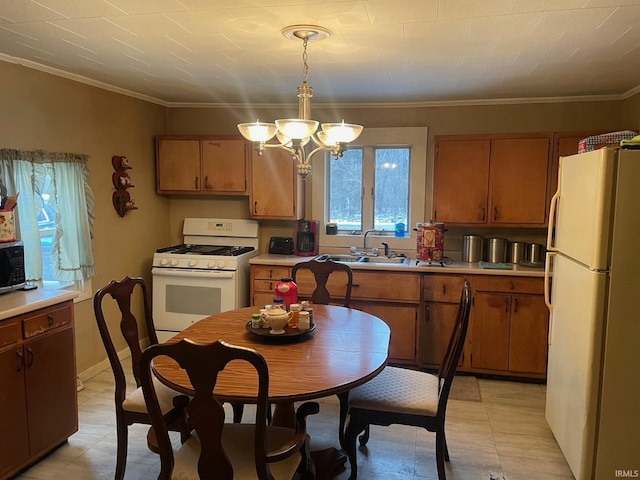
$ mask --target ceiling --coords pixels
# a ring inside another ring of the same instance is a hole
[[[302,40],[285,38],[280,31],[291,24],[318,24],[332,31],[329,39],[308,42],[308,83],[314,87],[314,103],[389,104],[485,101],[528,101],[539,98],[591,97],[624,98],[640,90],[640,0],[73,0],[2,0],[0,7],[0,60],[18,63],[145,98],[164,105],[197,104],[209,105],[295,103],[296,88],[303,80]]]

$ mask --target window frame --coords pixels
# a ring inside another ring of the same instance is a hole
[[[424,127],[365,128],[359,138],[350,145],[361,148],[372,147],[390,147],[397,146],[410,148],[409,198],[409,216],[406,227],[407,234],[403,238],[394,237],[392,230],[385,235],[373,233],[368,234],[368,247],[379,246],[380,241],[387,242],[392,249],[415,251],[416,245],[416,234],[413,230],[413,225],[425,221],[427,182],[427,150],[428,128]],[[363,244],[363,232],[347,233],[340,233],[336,235],[326,235],[324,227],[329,220],[328,205],[328,162],[338,161],[331,156],[316,155],[312,160],[313,173],[309,178],[311,185],[311,206],[312,218],[320,222],[319,242],[322,248],[330,249],[349,248],[353,246],[360,248]],[[373,165],[368,166],[363,164],[363,177],[369,175],[371,179],[363,180],[363,187],[374,181]],[[363,198],[363,215],[373,211],[373,198]]]

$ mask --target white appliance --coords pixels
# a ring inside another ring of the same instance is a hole
[[[606,148],[595,151],[561,158],[557,194],[552,198],[545,273],[545,297],[550,310],[550,322],[546,410],[546,419],[577,480],[596,480],[639,476],[640,468],[640,293],[639,289],[640,259],[638,244],[640,234],[640,151]]]
[[[152,311],[159,341],[163,342],[202,318],[217,313],[249,305],[249,259],[258,254],[258,221],[233,219],[185,218],[183,228],[184,244],[158,249],[154,254],[152,271],[153,283]]]

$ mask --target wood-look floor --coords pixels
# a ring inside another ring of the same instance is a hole
[[[453,480],[570,480],[574,478],[544,419],[544,389],[543,385],[478,379],[482,402],[450,400],[448,411],[447,436],[451,460],[447,466],[447,479]],[[112,479],[115,466],[116,438],[113,408],[113,378],[109,369],[86,381],[79,395],[79,432],[72,436],[67,443],[16,478],[23,480],[57,478],[67,480]],[[372,427],[371,439],[366,449],[359,452],[359,478],[363,480],[437,480],[433,434],[413,427],[393,426],[389,427]],[[146,448],[146,427],[135,425],[130,428],[130,440],[126,479],[155,479],[159,470],[158,457]],[[337,445],[338,404],[334,395],[321,400],[321,413],[311,417],[309,429],[314,447]],[[348,467],[337,479],[348,479]]]

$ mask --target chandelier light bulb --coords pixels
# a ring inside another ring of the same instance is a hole
[[[273,138],[277,130],[277,126],[273,123],[266,123],[256,120],[256,122],[239,124],[238,128],[240,132],[244,137],[253,142],[265,142]]]
[[[318,122],[313,120],[295,119],[281,119],[275,121],[278,130],[287,137],[294,140],[301,140],[311,136],[318,129]]]
[[[349,143],[355,140],[359,136],[363,129],[362,125],[349,124],[345,123],[343,119],[341,123],[325,123],[321,125],[322,130],[326,135],[331,145],[339,143]]]

